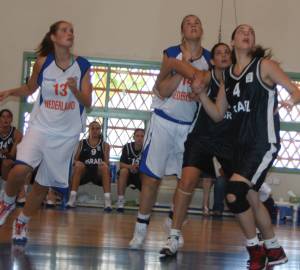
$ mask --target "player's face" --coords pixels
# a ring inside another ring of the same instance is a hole
[[[92,123],[89,128],[89,136],[93,138],[99,138],[99,137],[101,133],[101,126],[97,123]]]
[[[228,46],[223,45],[219,45],[215,50],[212,62],[215,67],[219,69],[224,69],[228,67],[231,63],[231,52]]]
[[[57,30],[55,34],[51,36],[52,39],[55,45],[68,48],[70,48],[73,46],[74,40],[74,33],[73,26],[69,23],[65,22],[61,22],[63,23],[60,23]]]
[[[143,144],[144,136],[144,132],[142,131],[137,131],[134,136],[134,140],[137,145],[141,145]]]
[[[189,16],[185,18],[182,23],[182,35],[184,39],[189,40],[200,40],[202,36],[203,32],[202,25],[200,19],[195,16]]]
[[[232,41],[232,46],[237,49],[242,49],[251,50],[255,45],[255,33],[252,27],[248,25],[240,25],[236,30],[234,37]]]
[[[12,119],[11,115],[7,112],[3,112],[0,118],[0,126],[3,127],[10,127],[13,119]]]

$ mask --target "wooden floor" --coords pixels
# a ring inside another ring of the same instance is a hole
[[[176,258],[168,260],[160,260],[158,252],[165,242],[166,236],[162,228],[166,213],[154,213],[151,222],[144,250],[134,251],[128,249],[128,243],[132,237],[136,215],[136,211],[128,211],[123,214],[112,213],[108,214],[103,213],[102,209],[90,208],[79,208],[75,210],[62,211],[58,210],[43,210],[29,222],[29,242],[24,253],[18,252],[10,244],[12,222],[19,210],[15,211],[6,224],[0,228],[0,269],[6,270],[33,269],[60,269],[65,270],[70,269],[74,270],[81,269],[138,269],[166,269],[170,270],[177,269],[226,269],[230,270],[241,269],[246,269],[247,254],[243,245],[244,241],[241,232],[233,218],[225,218],[221,219],[207,218],[197,215],[190,216],[189,221],[184,230],[185,246],[178,254]],[[300,270],[300,228],[291,224],[276,225],[277,235],[285,249],[289,258],[288,264],[274,268],[277,269]]]

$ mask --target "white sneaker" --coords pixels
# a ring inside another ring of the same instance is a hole
[[[111,199],[109,198],[105,198],[104,203],[104,212],[109,213],[112,211]]]
[[[168,217],[167,217],[163,225],[164,229],[168,236],[170,233],[170,231],[172,227],[172,219],[171,219]],[[184,239],[182,233],[180,233],[179,238],[179,247],[183,247],[184,243]],[[184,224],[185,225],[187,221],[185,219]]]
[[[71,197],[67,203],[66,207],[69,208],[75,208],[76,206],[76,199],[74,200],[73,201]]]
[[[118,200],[117,205],[117,210],[116,208],[117,212],[122,213],[124,212],[124,202],[125,204],[124,200]]]
[[[175,235],[170,235],[168,238],[166,245],[164,246],[160,252],[161,255],[166,256],[175,256],[177,253],[179,246],[179,236]]]
[[[2,226],[5,222],[7,218],[10,214],[15,208],[15,203],[9,204],[4,203],[4,201],[0,201],[0,226]]]
[[[136,222],[135,228],[134,235],[132,239],[129,244],[129,247],[132,249],[139,249],[143,246],[147,233],[147,224],[141,223]]]
[[[13,224],[13,233],[12,238],[13,244],[24,245],[27,243],[27,224],[26,224],[22,222],[18,220],[20,219],[16,219]]]

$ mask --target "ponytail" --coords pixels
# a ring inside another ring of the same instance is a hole
[[[60,20],[62,21],[58,21],[51,25],[49,30],[44,37],[42,41],[36,50],[36,54],[39,56],[40,56],[44,57],[51,53],[54,53],[54,44],[52,40],[51,39],[51,35],[56,34],[57,31],[61,23],[67,23],[66,21]]]

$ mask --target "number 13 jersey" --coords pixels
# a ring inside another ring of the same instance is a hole
[[[77,89],[81,90],[81,83],[82,79],[90,67],[90,63],[84,58],[78,56],[68,68],[64,70],[57,65],[53,54],[49,54],[44,63],[38,77],[38,84],[40,87],[39,95],[34,105],[34,107],[30,117],[30,126],[53,135],[70,136],[74,136],[85,130],[86,115],[84,106],[78,101],[67,85],[67,80],[72,77],[76,79],[77,83]]]

